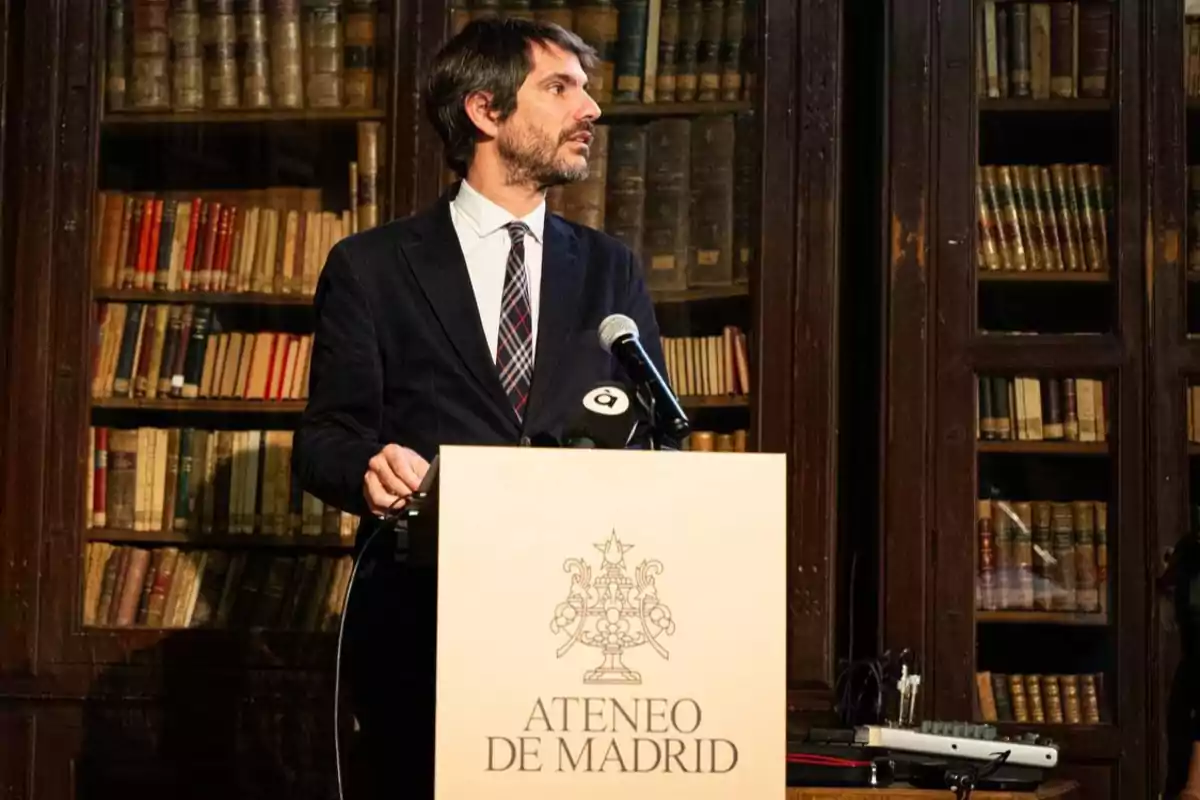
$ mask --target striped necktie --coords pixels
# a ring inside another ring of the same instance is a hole
[[[519,420],[523,418],[533,371],[533,347],[531,302],[525,260],[524,241],[528,228],[523,222],[511,222],[506,225],[512,244],[507,261],[502,297],[496,357],[496,365],[502,385]]]

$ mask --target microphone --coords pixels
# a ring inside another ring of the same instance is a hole
[[[623,314],[611,314],[599,324],[598,333],[601,346],[615,357],[632,379],[646,388],[652,398],[656,428],[680,442],[690,431],[690,424],[676,397],[660,374],[640,342],[638,327],[633,320]]]
[[[598,383],[583,396],[580,407],[565,427],[562,438],[562,446],[572,448],[622,449],[628,445],[636,428],[637,421],[631,397],[626,388],[617,382],[607,381]]]

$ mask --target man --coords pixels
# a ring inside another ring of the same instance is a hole
[[[321,274],[315,300],[317,314],[308,405],[294,439],[295,467],[306,490],[339,508],[368,516],[401,507],[441,444],[518,444],[537,434],[557,434],[591,383],[624,376],[596,339],[597,324],[609,313],[624,313],[637,323],[644,346],[665,375],[654,311],[634,255],[615,238],[546,213],[545,189],[586,177],[592,132],[601,111],[585,90],[594,53],[574,34],[552,25],[516,20],[483,20],[470,23],[437,57],[427,86],[427,113],[444,141],[447,161],[463,180],[424,213],[350,237],[334,247]]]
[[[293,470],[305,490],[342,509],[363,515],[358,544],[365,547],[381,515],[403,507],[442,444],[521,445],[543,435],[558,436],[593,383],[626,377],[597,341],[597,326],[609,314],[622,313],[636,321],[645,348],[661,373],[666,374],[653,308],[634,255],[614,238],[546,213],[545,189],[586,177],[593,130],[601,111],[587,92],[587,73],[596,56],[579,38],[557,26],[510,19],[474,21],[445,46],[432,65],[425,98],[428,115],[444,143],[447,162],[463,179],[431,208],[413,217],[349,237],[334,247],[318,281],[309,401],[294,438]],[[392,559],[386,543],[361,557],[345,613],[345,662],[361,754],[373,792],[352,795],[423,797],[431,795],[434,627],[428,610],[433,594],[431,575]],[[504,525],[520,523],[498,508],[496,529],[480,535],[503,535]],[[496,480],[522,480],[520,475],[497,475]]]

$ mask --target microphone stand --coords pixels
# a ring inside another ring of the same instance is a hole
[[[646,384],[639,384],[636,395],[643,410],[646,414],[650,427],[650,450],[657,451],[662,450],[663,432],[656,416],[655,401],[653,393]]]

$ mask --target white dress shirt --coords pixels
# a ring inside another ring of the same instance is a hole
[[[465,260],[490,354],[495,362],[507,260],[512,244],[510,234],[504,226],[518,218],[482,195],[464,179],[456,196],[451,203],[451,217]],[[544,200],[534,210],[520,219],[529,229],[524,240],[525,260],[532,315],[532,330],[535,356],[538,327],[546,204]]]

